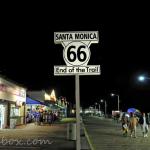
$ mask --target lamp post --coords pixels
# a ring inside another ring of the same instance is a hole
[[[100,103],[101,101],[103,103],[104,102],[105,107],[104,112],[105,110],[105,116],[106,118],[107,110],[107,105],[106,100],[101,99]]]
[[[119,95],[117,94],[111,93],[112,98],[113,96],[117,96],[118,106],[118,112],[120,110],[119,106],[120,100],[119,99]]]
[[[107,114],[107,104],[105,99],[105,118]]]
[[[96,113],[96,107],[98,104],[96,101],[95,106],[95,115]]]
[[[95,102],[95,110],[96,108],[97,102],[96,104]]]
[[[100,102],[99,104],[99,114],[101,110],[100,106]]]

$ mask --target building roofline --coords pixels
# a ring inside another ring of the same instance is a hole
[[[0,74],[0,78],[4,79],[5,80],[14,84],[16,84],[16,86],[18,86],[27,90],[27,89],[28,88],[23,85],[9,78],[4,75]]]

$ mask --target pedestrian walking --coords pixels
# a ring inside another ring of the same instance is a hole
[[[139,122],[141,126],[143,134],[143,137],[148,137],[148,133],[149,129],[148,127],[149,123],[148,115],[144,113],[143,113],[139,120]]]
[[[36,112],[35,117],[35,123],[36,125],[40,125],[40,113],[38,112]]]
[[[43,112],[40,112],[40,125],[43,125]]]
[[[118,113],[117,112],[116,117],[117,123],[119,123],[120,114]]]
[[[52,110],[50,113],[49,111],[48,117],[48,121],[49,125],[52,125],[53,121],[53,115]]]
[[[129,126],[130,132],[130,136],[136,138],[137,137],[136,134],[136,126],[138,125],[138,121],[135,115],[136,114],[130,113],[130,117]],[[134,133],[134,137],[133,135]]]
[[[121,120],[122,124],[123,136],[127,136],[128,132],[128,123],[129,123],[127,115],[126,117],[125,114],[121,117],[123,118]]]

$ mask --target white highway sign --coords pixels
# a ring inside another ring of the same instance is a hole
[[[55,32],[54,35],[54,40],[55,44],[62,44],[64,48],[63,53],[63,57],[66,64],[66,66],[54,66],[54,75],[60,76],[73,75],[75,76],[75,86],[76,104],[76,150],[80,150],[81,149],[80,132],[80,95],[79,76],[82,75],[100,75],[100,65],[87,65],[90,59],[91,54],[89,46],[93,43],[97,43],[99,42],[99,38],[98,31],[78,31],[74,32]]]

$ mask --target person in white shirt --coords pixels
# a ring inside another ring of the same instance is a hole
[[[140,118],[139,123],[141,124],[143,135],[143,137],[148,137],[148,133],[149,129],[148,124],[149,126],[149,121],[148,117],[144,112]]]

